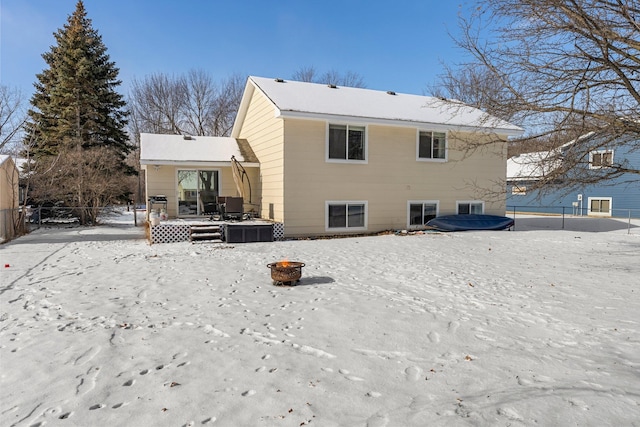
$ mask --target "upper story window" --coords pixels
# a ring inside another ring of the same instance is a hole
[[[447,158],[446,139],[446,135],[444,132],[418,131],[417,152],[417,156],[418,160],[426,160],[445,161]]]
[[[527,187],[523,185],[514,184],[511,189],[511,194],[514,195],[526,195],[527,193]]]
[[[613,150],[603,150],[599,151],[595,151],[590,154],[590,169],[595,169],[611,167],[613,164]]]
[[[366,128],[363,126],[345,125],[329,124],[328,135],[328,151],[327,156],[329,160],[362,162],[366,160]]]

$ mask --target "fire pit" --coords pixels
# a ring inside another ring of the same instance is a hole
[[[306,265],[301,262],[279,261],[281,262],[277,262],[268,264],[267,267],[271,269],[271,276],[274,285],[279,285],[290,286],[299,281],[301,277],[301,269]]]

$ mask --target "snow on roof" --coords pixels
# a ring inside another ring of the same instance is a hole
[[[540,151],[536,152],[527,153],[512,157],[507,160],[507,180],[519,181],[528,180],[534,180],[542,178],[557,167],[558,163],[557,155],[558,151]]]
[[[364,122],[397,125],[425,126],[435,130],[459,129],[464,130],[491,130],[508,135],[519,135],[523,133],[523,129],[460,102],[432,97],[339,86],[335,87],[329,85],[250,76],[249,81],[263,92],[275,105],[281,116],[288,117],[341,119],[352,121],[357,118]]]
[[[507,179],[515,181],[518,180],[535,180],[543,178],[556,169],[561,166],[562,158],[562,153],[577,143],[598,134],[595,132],[589,132],[579,137],[571,140],[552,150],[526,153],[507,159]]]
[[[24,163],[18,163],[19,160],[23,160],[21,159],[17,159],[10,155],[8,155],[0,154],[0,165],[4,164],[6,162],[10,159],[13,160],[14,165],[17,169],[18,167],[20,172],[21,170],[20,166]]]
[[[172,135],[141,133],[140,164],[162,164],[230,162],[232,155],[241,162],[247,160],[242,154],[235,138],[227,137],[215,137]]]

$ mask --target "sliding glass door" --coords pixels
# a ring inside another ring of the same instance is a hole
[[[215,170],[177,170],[178,192],[178,216],[193,216],[210,215],[217,211],[216,198],[219,193],[219,171]]]

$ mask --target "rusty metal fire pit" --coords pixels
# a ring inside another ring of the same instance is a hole
[[[283,285],[290,286],[299,281],[301,277],[301,269],[306,265],[301,262],[279,261],[281,262],[277,262],[268,264],[267,267],[271,269],[271,276],[274,285]]]

